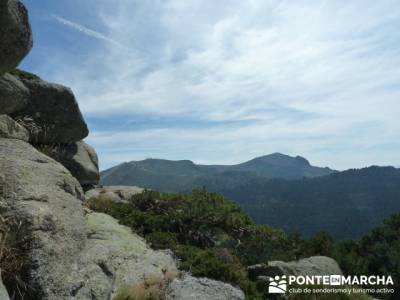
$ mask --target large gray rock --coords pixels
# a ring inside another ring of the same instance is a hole
[[[310,275],[343,275],[342,271],[339,266],[335,260],[329,257],[323,256],[314,256],[307,258],[298,260],[298,261],[285,262],[281,261],[272,261],[268,262],[268,267],[264,271],[263,275],[272,277],[276,275],[294,275],[298,276],[301,275],[305,276]]]
[[[0,74],[15,68],[26,55],[32,47],[32,35],[29,23],[27,10],[20,1],[14,0],[0,0]]]
[[[29,96],[29,91],[24,85],[17,77],[7,73],[0,77],[0,114],[12,114],[17,112],[25,108],[28,102]]]
[[[85,193],[85,197],[87,200],[91,198],[106,199],[110,200],[117,203],[125,203],[134,195],[143,192],[144,189],[139,187],[133,186],[101,186],[90,190]]]
[[[142,282],[147,277],[161,276],[164,270],[176,272],[176,265],[171,255],[167,252],[151,250],[142,238],[132,233],[129,228],[118,224],[118,221],[107,215],[90,212],[85,214],[82,204],[83,194],[81,187],[75,178],[59,163],[38,151],[29,144],[19,140],[0,138],[0,205],[3,211],[19,220],[22,224],[21,233],[26,243],[24,244],[27,254],[26,272],[22,277],[29,287],[24,299],[59,300],[107,300],[119,290],[125,287]]]
[[[20,79],[29,90],[30,96],[27,107],[23,110],[19,112],[17,117],[28,117],[32,119],[36,129],[31,131],[31,142],[39,144],[68,143],[80,141],[88,135],[88,129],[80,111],[78,104],[71,90],[64,86],[47,82],[37,78],[28,78],[22,75]]]
[[[98,158],[96,153],[94,149],[83,141],[73,143],[54,146],[54,150],[49,153],[50,156],[65,166],[71,173],[79,182],[83,186],[93,185],[97,185],[100,178],[98,166]]]
[[[166,297],[167,300],[244,300],[245,298],[243,291],[228,284],[206,278],[196,278],[186,274],[183,278],[177,278],[172,281],[167,288]]]
[[[86,241],[85,224],[81,200],[83,196],[83,192],[79,184],[62,165],[39,152],[29,144],[19,140],[0,138],[0,186],[2,191],[1,204],[9,214],[20,220],[28,257],[27,270],[23,278],[30,287],[26,299],[71,299],[74,292],[83,281],[82,277],[77,271],[79,265],[77,263],[79,255],[85,246]]]
[[[140,237],[132,232],[128,227],[120,225],[117,220],[108,215],[100,213],[89,212],[86,216],[88,237],[86,249],[83,253],[81,265],[86,265],[86,274],[91,274],[87,286],[94,299],[111,299],[117,292],[129,287],[139,284],[150,278],[163,278],[165,272],[177,273],[177,268],[174,260],[168,252],[164,251],[155,251],[149,248],[145,241]]]
[[[29,141],[29,133],[27,129],[26,129],[15,121],[10,117],[7,115],[0,115],[0,138],[8,138],[17,139],[25,141]]]

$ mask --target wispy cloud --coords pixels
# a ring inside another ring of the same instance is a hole
[[[74,89],[81,107],[91,126],[91,142],[97,147],[103,167],[125,160],[155,156],[171,158],[191,158],[201,162],[239,162],[254,156],[277,151],[303,155],[320,165],[329,165],[335,168],[357,167],[372,164],[394,164],[400,160],[400,153],[392,142],[400,139],[400,51],[400,9],[398,0],[387,0],[365,4],[363,0],[347,1],[317,1],[231,0],[229,6],[221,2],[197,0],[183,1],[97,0],[89,8],[96,13],[96,22],[102,24],[109,36],[56,16],[58,21],[85,34],[108,42],[93,50],[84,61],[73,58],[56,62],[46,77],[69,85]],[[124,47],[116,47],[116,41],[123,41]]]
[[[80,24],[71,21],[61,17],[57,15],[52,15],[52,18],[59,22],[60,23],[78,31],[85,35],[101,40],[105,41],[112,44],[121,46],[119,45],[121,44],[111,38],[97,31],[88,28]]]

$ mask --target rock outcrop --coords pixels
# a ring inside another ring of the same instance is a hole
[[[12,114],[24,109],[27,105],[29,98],[29,91],[21,81],[16,77],[8,73],[6,73],[0,77],[0,114]]]
[[[29,141],[29,134],[28,130],[19,124],[10,117],[7,115],[0,115],[0,138],[5,138],[18,139],[24,141]]]
[[[126,202],[134,195],[142,192],[144,189],[139,187],[133,186],[101,186],[90,190],[85,193],[85,199],[95,198],[102,199],[107,199],[117,203],[122,203]]]
[[[206,278],[196,278],[186,274],[183,278],[177,278],[172,281],[169,285],[167,289],[166,298],[168,300],[226,300],[245,300],[245,295],[241,290],[234,287],[228,284]]]
[[[31,135],[31,142],[37,144],[71,143],[79,141],[85,138],[88,134],[88,129],[72,91],[68,88],[64,86],[47,82],[39,78],[25,76],[23,75],[18,77],[24,85],[29,90],[30,96],[27,105],[23,110],[19,111],[17,118],[23,117],[31,119],[37,129]]]
[[[2,205],[7,208],[8,214],[12,215],[21,222],[26,242],[26,248],[28,260],[28,270],[24,275],[24,280],[30,288],[28,295],[33,299],[67,299],[79,279],[74,275],[76,267],[76,259],[83,248],[86,240],[84,218],[81,203],[83,192],[79,184],[62,165],[43,154],[27,143],[13,139],[0,139],[0,169],[5,181],[0,183],[7,192],[4,196]]]
[[[61,144],[54,147],[53,151],[50,151],[49,155],[56,160],[65,166],[71,173],[79,182],[83,187],[94,186],[98,184],[100,178],[98,164],[98,158],[96,153],[94,149],[83,141],[66,144]]]
[[[16,0],[0,0],[0,74],[15,68],[31,49],[32,45],[32,37],[31,28],[28,19],[28,14],[26,9],[20,1]]]

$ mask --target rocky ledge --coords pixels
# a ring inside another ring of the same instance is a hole
[[[163,284],[164,297],[168,299],[245,299],[242,291],[228,284],[204,278],[200,279],[179,272],[175,259],[169,251],[153,251],[143,239],[108,215],[93,212],[83,206],[84,191],[90,190],[85,196],[104,194],[113,195],[116,201],[124,201],[142,189],[131,187],[97,187],[99,179],[98,160],[95,150],[82,140],[90,133],[72,91],[61,85],[47,82],[32,74],[15,69],[32,47],[32,36],[26,9],[19,0],[0,0],[0,213],[2,225],[13,226],[8,232],[10,245],[3,243],[3,247],[11,246],[8,253],[15,264],[3,267],[2,277],[5,285],[0,281],[0,299],[61,300],[110,300],[124,291],[141,285],[151,279]]]

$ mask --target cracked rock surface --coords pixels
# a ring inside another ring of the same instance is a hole
[[[29,133],[27,129],[26,129],[15,121],[10,117],[7,115],[0,115],[0,137],[3,138],[17,139],[28,142],[29,138]]]
[[[121,288],[138,283],[149,277],[161,277],[164,271],[177,271],[174,260],[169,253],[150,249],[142,238],[132,233],[129,228],[121,225],[112,217],[101,213],[85,212],[82,206],[83,192],[78,182],[62,165],[41,153],[29,144],[20,140],[0,138],[0,166],[1,206],[6,208],[8,214],[14,215],[22,224],[28,257],[28,270],[23,278],[30,287],[25,299],[74,299],[78,300],[95,299],[108,299]]]
[[[29,144],[21,140],[0,138],[0,169],[1,205],[6,208],[8,214],[14,216],[21,222],[24,234],[25,245],[28,255],[28,270],[23,278],[29,286],[29,299],[70,299],[71,291],[79,280],[79,276],[77,272],[77,259],[85,244],[86,240],[84,216],[81,204],[83,193],[80,185],[62,165],[41,153]]]
[[[85,272],[86,274],[90,274],[89,286],[92,293],[96,299],[111,299],[119,290],[142,282],[146,279],[153,278],[163,278],[163,272],[177,272],[177,268],[174,260],[168,252],[152,250],[141,237],[131,232],[130,228],[119,224],[117,220],[108,215],[102,213],[88,212],[85,217],[86,219],[87,239],[86,248],[83,252],[82,260],[82,264],[87,266]]]

